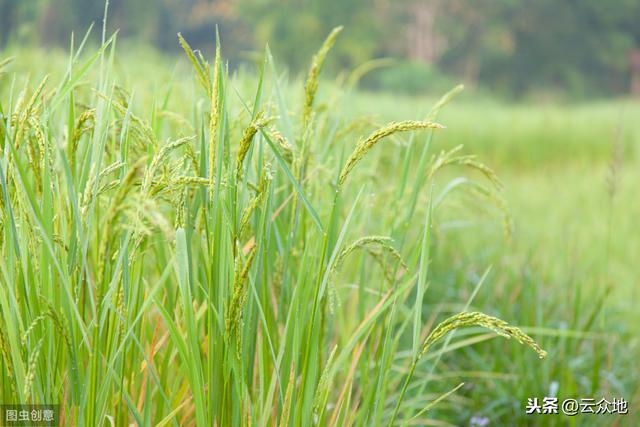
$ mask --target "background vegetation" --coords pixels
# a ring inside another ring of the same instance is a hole
[[[142,41],[164,51],[177,52],[175,33],[182,32],[195,48],[211,50],[214,40],[212,34],[217,26],[233,67],[256,56],[268,41],[281,62],[297,73],[306,69],[307,61],[328,32],[337,25],[346,26],[341,45],[337,47],[331,67],[334,71],[353,67],[373,58],[390,57],[397,60],[396,65],[364,81],[371,87],[383,88],[391,81],[407,81],[406,91],[418,90],[437,92],[445,90],[433,76],[441,74],[454,81],[489,88],[493,94],[514,97],[546,98],[601,96],[630,93],[633,75],[640,75],[637,64],[633,74],[630,59],[640,50],[640,5],[634,0],[539,1],[511,0],[225,0],[155,0],[152,7],[144,0],[111,0],[109,28],[120,31],[121,39]],[[100,0],[0,0],[0,47],[8,42],[68,47],[71,30],[81,35],[92,22],[101,23],[105,3]]]

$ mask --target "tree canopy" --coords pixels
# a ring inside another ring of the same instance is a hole
[[[226,51],[236,53],[229,58],[233,65],[248,58],[268,42],[280,61],[296,72],[303,71],[308,58],[331,29],[338,25],[346,26],[332,62],[341,68],[353,67],[373,58],[390,57],[409,65],[398,68],[399,76],[388,75],[377,83],[388,81],[404,82],[410,91],[426,76],[439,75],[484,87],[508,95],[557,92],[578,96],[627,94],[633,77],[629,59],[640,50],[640,3],[634,0],[568,0],[560,2],[553,0],[377,0],[162,0],[151,3],[141,0],[109,0],[109,30],[119,29],[121,38],[139,40],[166,51],[177,50],[176,33],[181,32],[194,47],[212,49],[217,27]],[[0,0],[0,47],[10,43],[58,44],[67,46],[71,31],[82,34],[92,22],[101,24],[104,11],[104,0]]]

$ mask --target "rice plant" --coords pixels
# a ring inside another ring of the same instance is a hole
[[[433,216],[443,199],[460,190],[504,216],[507,232],[510,221],[496,174],[477,160],[456,150],[431,156],[433,135],[447,129],[437,121],[438,113],[461,88],[445,95],[424,120],[408,120],[363,127],[332,112],[340,99],[326,100],[318,91],[323,64],[341,29],[334,30],[313,58],[304,88],[295,97],[283,89],[284,82],[268,49],[247,100],[229,73],[218,45],[212,65],[179,36],[198,85],[183,110],[171,111],[161,95],[139,109],[135,92],[120,85],[114,72],[115,36],[89,56],[73,48],[64,78],[56,84],[47,79],[33,83],[11,77],[9,60],[0,61],[0,79],[9,87],[0,102],[0,305],[1,393],[4,403],[59,403],[64,425],[173,425],[222,426],[397,425],[415,421],[415,417],[450,397],[459,387],[441,396],[426,395],[411,385],[425,382],[416,369],[431,349],[457,328],[486,328],[500,336],[514,339],[544,357],[545,353],[529,335],[499,319],[483,313],[425,313],[422,302],[428,287]],[[379,144],[407,158],[419,152],[419,167],[388,172]],[[439,195],[433,191],[440,170],[452,165],[469,168],[469,178],[450,182]],[[394,187],[397,198],[370,210],[369,193],[381,179]],[[444,319],[441,323],[426,322],[427,315]],[[409,201],[396,204],[407,193]]]

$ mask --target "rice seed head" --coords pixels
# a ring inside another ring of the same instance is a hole
[[[244,231],[249,224],[251,217],[253,213],[258,207],[262,202],[268,191],[268,185],[272,178],[271,174],[267,166],[265,166],[265,170],[259,186],[256,190],[256,194],[250,201],[248,205],[244,208],[242,212],[238,234],[238,237],[241,237]]]
[[[31,116],[33,117],[29,117],[28,122],[30,129],[34,135],[34,138],[29,138],[30,143],[27,145],[28,149],[28,153],[32,165],[37,166],[33,168],[37,182],[42,186],[42,171],[44,171],[47,167],[49,171],[49,176],[54,176],[52,159],[54,155],[50,149],[46,153],[48,144],[43,128],[37,119],[38,118]],[[37,145],[37,151],[32,143],[33,139]],[[53,181],[49,183],[53,192]],[[48,156],[48,164],[45,165],[45,160]]]
[[[129,120],[129,131],[134,138],[133,139],[139,141],[143,146],[145,152],[146,150],[146,145],[150,145],[156,147],[158,144],[154,131],[147,122],[134,114],[132,112],[128,107],[112,97],[107,96],[100,92],[96,92],[96,95],[114,107],[114,109]]]
[[[70,354],[72,354],[73,350],[71,342],[70,333],[66,323],[63,320],[51,304],[47,304],[48,308],[46,315],[50,317],[52,321],[55,328],[62,337],[65,343]]]
[[[125,326],[127,315],[127,308],[125,304],[125,294],[124,285],[120,284],[118,292],[116,299],[116,313],[120,315],[116,317],[119,324],[118,328],[119,334],[119,338],[121,341],[124,337],[126,324]]]
[[[95,126],[95,122],[96,110],[92,108],[85,110],[76,120],[73,128],[72,135],[68,135],[67,150],[67,154],[72,170],[75,170],[77,154],[79,142],[83,134],[91,131]]]
[[[373,235],[362,237],[353,242],[339,253],[334,264],[334,270],[339,268],[342,264],[347,256],[359,248],[363,248],[372,245],[378,245],[388,252],[401,263],[402,267],[408,268],[401,255],[392,245],[394,241],[391,237]]]
[[[170,152],[187,143],[195,139],[195,136],[187,136],[189,137],[184,137],[166,144],[155,154],[150,164],[145,173],[142,186],[142,193],[144,194],[148,193],[152,180],[162,161],[163,162]]]
[[[185,228],[186,224],[187,210],[187,196],[188,190],[186,186],[179,193],[179,197],[176,210],[176,214],[174,222],[174,228]],[[206,186],[208,184],[208,180],[204,178]]]
[[[81,201],[81,213],[82,217],[86,220],[86,216],[88,208],[92,200],[93,200],[95,183],[98,178],[96,175],[95,164],[92,164],[89,173],[87,181],[85,185],[85,190],[82,194]]]
[[[215,181],[214,177],[215,163],[217,144],[218,133],[220,117],[220,91],[221,59],[220,46],[218,42],[216,50],[213,74],[214,74],[212,86],[210,92],[210,101],[209,134],[208,172],[209,179],[210,183],[209,188],[209,196],[212,201],[213,197]]]
[[[250,148],[255,135],[263,127],[273,120],[270,118],[265,118],[263,113],[260,111],[250,125],[246,128],[242,137],[236,157],[236,181],[240,181],[242,179],[243,169],[243,163]]]
[[[384,255],[384,251],[374,247],[369,247],[365,250],[372,258],[378,262],[383,271],[383,275],[390,284],[394,283],[395,279],[393,267],[388,265],[387,260]],[[405,271],[408,270],[403,260],[400,258],[400,263],[402,267],[404,267]],[[398,259],[399,254],[394,256],[394,258]]]
[[[502,183],[495,172],[489,167],[485,164],[477,160],[476,160],[475,156],[465,156],[465,158],[461,159],[459,163],[462,165],[475,169],[482,173],[497,189],[502,189]]]
[[[108,258],[108,250],[110,243],[114,237],[113,234],[115,224],[122,213],[124,209],[127,196],[133,189],[135,185],[136,179],[142,169],[143,165],[146,161],[146,157],[143,157],[135,163],[127,173],[123,179],[118,191],[112,199],[109,210],[107,211],[104,223],[103,236],[105,237],[101,240],[98,253],[100,261],[98,272],[98,283],[101,283],[104,277],[104,273],[106,266],[106,261]],[[98,301],[102,304],[102,295],[98,295]]]
[[[533,339],[518,328],[511,326],[503,320],[480,312],[463,312],[450,317],[436,326],[424,341],[422,348],[418,356],[418,359],[428,352],[431,346],[450,332],[456,329],[464,327],[480,326],[491,330],[505,338],[514,338],[521,344],[525,345],[533,349],[541,359],[547,356],[547,352],[540,347]]]
[[[476,192],[483,196],[497,208],[502,215],[503,219],[503,230],[506,239],[510,238],[514,228],[514,223],[512,215],[506,200],[500,192],[495,189],[484,186],[475,186],[470,189]]]
[[[338,346],[335,344],[328,358],[318,383],[314,397],[313,409],[313,413],[316,417],[324,408],[328,394],[330,390],[333,378],[331,374],[331,371],[333,367],[336,351]]]
[[[157,230],[161,231],[164,236],[169,240],[173,240],[175,229],[171,227],[165,216],[163,215],[155,198],[135,197],[127,204],[126,210],[129,212],[135,212],[136,215],[130,215],[128,220],[124,225],[126,229],[130,229],[141,239]]]
[[[289,374],[289,379],[286,391],[285,398],[279,424],[278,423],[279,427],[284,427],[288,426],[289,422],[289,416],[291,409],[291,405],[293,392],[295,388],[296,376],[295,365],[293,362]]]
[[[234,277],[234,287],[226,319],[226,327],[228,338],[232,338],[236,337],[241,323],[243,309],[247,294],[247,290],[246,283],[249,271],[257,251],[256,247],[254,246],[248,256],[242,268],[239,258],[236,261],[236,265]]]
[[[29,114],[33,114],[33,115],[37,114],[37,110],[38,100],[40,96],[43,92],[46,85],[50,76],[46,75],[43,79],[38,87],[30,99],[24,111]]]
[[[117,171],[126,165],[125,164],[125,163],[120,161],[116,161],[102,170],[99,175],[99,179],[103,178]]]
[[[95,118],[96,110],[92,108],[84,111],[76,120],[74,127],[73,134],[71,137],[70,149],[73,154],[77,149],[78,143],[82,135],[93,128],[95,124]]]
[[[498,189],[502,189],[502,183],[495,172],[485,164],[477,160],[474,155],[456,155],[462,150],[463,146],[459,145],[448,151],[443,151],[437,156],[432,159],[427,171],[427,180],[431,180],[436,173],[441,169],[450,165],[456,165],[465,166],[478,171],[481,173]]]
[[[8,339],[5,335],[6,329],[3,324],[3,320],[0,319],[0,351],[2,358],[4,362],[3,366],[6,367],[8,377],[13,381],[10,381],[12,388],[15,394],[15,384],[13,378],[14,378],[13,363],[11,358],[11,354]]]
[[[283,157],[290,165],[293,159],[293,147],[282,133],[273,127],[269,128],[269,134],[272,140],[276,142],[282,150]]]
[[[101,180],[125,166],[124,162],[117,161],[102,170],[99,174],[95,174],[95,164],[92,164],[89,172],[89,176],[85,185],[85,190],[80,200],[80,209],[83,219],[86,215],[89,207],[93,200],[102,194],[111,190],[119,186],[121,181],[117,180],[114,180],[108,183],[101,185],[100,184]],[[100,185],[96,191],[95,190],[96,184]]]
[[[26,402],[30,401],[31,391],[36,372],[38,358],[44,339],[45,338],[41,338],[36,345],[31,354],[29,358],[28,365],[28,369],[24,381],[24,386],[23,395]]]
[[[430,121],[435,120],[440,110],[454,98],[460,93],[464,90],[464,85],[460,84],[453,88],[440,98],[437,103],[433,107],[428,115],[426,120]]]
[[[207,178],[195,176],[177,176],[172,182],[175,187],[201,186],[206,186],[209,184],[209,180]]]
[[[333,278],[341,267],[345,260],[350,254],[359,249],[365,249],[381,263],[384,269],[384,259],[381,252],[376,252],[371,249],[371,246],[378,246],[384,252],[386,252],[396,259],[405,270],[409,269],[401,255],[393,245],[393,239],[389,237],[373,235],[362,237],[353,242],[346,247],[339,253],[334,262],[329,273],[330,278],[328,287],[329,305],[330,312],[334,312],[335,306],[338,305],[340,300],[335,285]],[[392,283],[392,279],[385,270],[385,275]]]
[[[21,340],[21,344],[24,348],[27,344],[28,338],[30,334],[37,325],[39,323],[46,318],[46,315],[40,315],[33,319],[31,323],[22,335]]]
[[[197,57],[193,50],[188,43],[183,37],[180,32],[178,34],[178,38],[180,46],[181,46],[195,70],[198,81],[207,92],[209,94],[211,94],[212,86],[209,74],[207,71],[206,63],[199,57]]]
[[[356,165],[378,142],[384,138],[397,133],[415,130],[426,129],[441,129],[445,127],[435,122],[425,121],[410,121],[392,122],[374,132],[368,137],[359,143],[348,159],[340,174],[339,181],[340,186],[344,183],[349,175]]]
[[[318,86],[318,81],[326,56],[335,43],[337,37],[344,27],[340,26],[335,28],[334,28],[325,40],[318,52],[314,55],[308,74],[305,85],[305,100],[303,110],[303,128],[306,128],[310,119],[314,101]]]
[[[0,77],[4,74],[4,70],[7,68],[10,63],[14,61],[15,58],[13,57],[9,57],[1,61],[0,62]]]
[[[26,91],[19,101],[20,108],[16,107],[15,125],[17,129],[15,136],[15,143],[16,151],[20,146],[25,134],[28,130],[27,124],[38,115],[39,107],[42,104],[38,102],[49,77],[47,74],[43,79],[39,86],[34,92],[29,100],[23,106],[22,103],[24,100],[23,96],[26,96]]]

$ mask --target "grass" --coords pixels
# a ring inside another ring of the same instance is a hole
[[[637,402],[637,332],[632,325],[632,261],[637,258],[632,213],[639,212],[633,189],[636,129],[619,119],[617,106],[551,107],[534,111],[453,100],[458,88],[426,107],[423,100],[354,93],[352,78],[325,84],[319,77],[337,30],[314,57],[304,85],[287,82],[267,50],[255,76],[229,76],[219,50],[210,65],[182,39],[190,69],[156,58],[119,61],[113,38],[94,54],[74,50],[66,62],[55,54],[46,70],[32,52],[8,52],[16,60],[0,78],[0,174],[2,189],[0,233],[1,395],[4,402],[60,402],[65,425],[337,425],[468,424],[473,415],[487,417],[497,425],[553,423],[558,419],[524,416],[526,397],[542,397],[557,383],[560,397],[622,397]],[[566,422],[610,425],[614,418],[586,416]],[[470,150],[495,163],[501,179],[473,155]],[[494,339],[502,334],[533,349]],[[611,147],[621,147],[622,159],[610,155]],[[624,124],[618,143],[611,143],[620,124]]]

